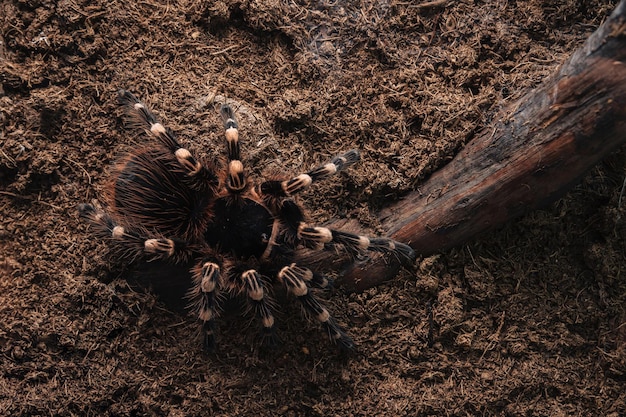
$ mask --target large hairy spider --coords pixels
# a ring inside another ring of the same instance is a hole
[[[225,104],[221,109],[225,130],[227,160],[224,167],[211,163],[201,162],[176,140],[172,131],[161,124],[144,104],[128,91],[120,90],[119,102],[127,108],[128,118],[132,125],[143,128],[154,139],[146,145],[133,150],[116,164],[105,197],[104,210],[89,204],[80,204],[79,213],[92,225],[99,236],[108,239],[120,258],[130,261],[139,259],[171,261],[176,264],[194,262],[191,274],[193,283],[188,295],[191,309],[201,323],[205,350],[212,350],[215,346],[214,321],[220,310],[220,293],[246,295],[247,303],[262,325],[262,338],[273,343],[275,323],[272,304],[266,288],[277,281],[299,302],[305,315],[316,318],[332,340],[343,349],[353,349],[354,343],[314,295],[310,288],[328,288],[330,279],[294,262],[297,249],[334,250],[340,248],[355,256],[365,255],[368,251],[387,252],[409,265],[415,260],[415,252],[407,245],[382,237],[371,238],[307,223],[301,206],[295,201],[294,196],[314,182],[327,178],[353,164],[360,158],[357,150],[351,150],[308,172],[297,176],[265,180],[254,186],[248,179],[241,161],[237,122],[231,108]]]

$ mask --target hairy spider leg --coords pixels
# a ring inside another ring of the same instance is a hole
[[[208,352],[214,351],[216,346],[215,327],[215,319],[218,313],[218,304],[216,294],[221,284],[221,268],[216,258],[210,257],[200,261],[192,271],[193,284],[187,296],[191,302],[190,308],[197,314],[197,318],[201,323],[204,350]]]
[[[236,286],[247,294],[248,305],[258,319],[260,320],[262,327],[261,337],[264,344],[271,345],[276,344],[275,325],[275,321],[270,306],[271,301],[265,293],[265,286],[262,277],[259,272],[253,269],[248,269],[239,274],[234,277],[234,282]]]
[[[173,132],[170,128],[163,126],[157,119],[147,106],[131,93],[121,88],[118,92],[118,99],[121,105],[126,106],[129,125],[141,128],[154,137],[174,155],[188,178],[187,184],[193,189],[199,191],[214,190],[217,186],[219,182],[218,177],[193,156],[189,150],[183,147],[176,139]]]
[[[316,275],[309,269],[300,267],[293,263],[282,268],[277,275],[278,280],[284,285],[288,292],[294,295],[300,304],[304,315],[308,317],[314,317],[322,326],[332,341],[334,341],[343,350],[352,350],[355,346],[353,341],[338,324],[326,308],[321,304],[310,290],[310,284]]]
[[[414,250],[410,246],[385,237],[370,237],[342,231],[330,228],[315,226],[311,226],[303,222],[298,227],[298,236],[302,245],[309,248],[319,250],[332,248],[338,245],[342,247],[349,253],[355,256],[359,256],[367,252],[380,252],[394,255],[404,266],[411,266],[417,258]]]
[[[325,250],[340,247],[347,251],[351,256],[362,256],[367,252],[381,252],[393,255],[405,266],[412,266],[416,258],[415,252],[410,246],[385,237],[370,237],[319,226],[312,226],[306,223],[301,209],[294,201],[286,199],[282,202],[279,215],[286,227],[286,236],[296,244],[315,250]]]
[[[286,180],[270,180],[262,182],[257,188],[259,195],[267,195],[275,197],[287,197],[295,194],[305,189],[315,182],[326,179],[359,161],[360,155],[357,150],[350,150],[342,154],[335,156],[331,161],[321,165],[307,172]]]
[[[96,209],[92,204],[80,204],[78,208],[80,216],[87,220],[95,229],[97,235],[103,238],[111,240],[115,244],[114,247],[119,253],[120,258],[127,259],[131,262],[141,257],[146,257],[150,260],[165,259],[170,259],[176,262],[180,262],[188,260],[192,255],[192,251],[184,240],[176,239],[150,237],[144,232],[131,227],[126,227],[114,221],[112,217],[102,210]]]
[[[238,129],[238,125],[232,108],[228,105],[222,105],[220,112],[223,120],[225,131],[226,147],[228,163],[227,172],[226,189],[232,194],[239,194],[247,189],[247,182],[244,171],[244,167],[241,159]]]

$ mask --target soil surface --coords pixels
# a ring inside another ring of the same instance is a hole
[[[175,0],[171,1],[3,0],[0,11],[0,416],[201,416],[410,416],[626,416],[626,210],[621,193],[625,175],[626,156],[622,150],[595,168],[564,199],[454,249],[418,260],[416,272],[403,271],[392,281],[360,293],[350,293],[340,286],[323,298],[359,346],[353,355],[340,354],[315,325],[302,318],[294,301],[276,289],[281,345],[272,350],[259,348],[255,340],[257,329],[232,306],[219,321],[219,351],[210,355],[203,353],[194,319],[177,308],[177,303],[129,282],[143,267],[121,263],[78,217],[76,205],[100,198],[114,160],[143,139],[125,129],[116,101],[117,90],[125,87],[141,97],[193,152],[215,158],[224,151],[218,105],[228,101],[237,111],[246,165],[255,178],[274,172],[302,172],[343,150],[360,148],[363,160],[347,172],[301,195],[313,222],[355,219],[368,234],[384,234],[376,217],[381,208],[417,187],[433,172],[444,165],[507,103],[542,81],[601,24],[617,2],[588,0],[452,1]]]

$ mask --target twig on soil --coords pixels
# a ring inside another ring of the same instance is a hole
[[[241,45],[231,45],[231,46],[224,48],[218,51],[212,52],[210,54],[214,56],[223,54],[240,46]]]
[[[432,0],[434,1],[430,1],[418,4],[410,5],[407,7],[411,8],[424,9],[428,8],[432,8],[441,6],[445,6],[451,0]]]
[[[58,206],[56,206],[50,203],[43,201],[39,199],[35,199],[30,196],[24,196],[17,194],[5,191],[0,191],[0,195],[4,195],[15,198],[28,201],[35,202],[45,205],[46,205],[55,209],[62,210],[62,208]]]
[[[73,164],[78,167],[84,172],[88,179],[88,182],[91,186],[92,182],[92,179],[88,172],[87,171],[82,165],[75,161],[70,158],[66,157],[64,158]]]
[[[4,156],[9,163],[10,164],[9,167],[11,168],[15,168],[17,165],[14,159],[9,156],[1,149],[0,148],[0,153]]]

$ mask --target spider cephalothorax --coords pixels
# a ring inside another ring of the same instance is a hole
[[[300,248],[323,250],[341,248],[354,255],[364,254],[369,250],[393,255],[408,265],[415,260],[414,251],[407,245],[385,238],[371,238],[337,230],[307,224],[302,209],[293,196],[316,181],[326,178],[351,165],[359,159],[359,152],[351,150],[306,173],[290,178],[266,180],[254,185],[247,179],[241,159],[236,119],[230,106],[222,106],[221,112],[224,120],[227,156],[224,168],[198,160],[176,140],[172,131],[160,124],[146,106],[128,91],[120,90],[119,97],[133,125],[145,129],[153,139],[147,145],[133,150],[116,164],[105,198],[105,208],[101,209],[89,204],[80,204],[79,210],[101,237],[108,239],[122,258],[132,261],[138,259],[165,260],[177,263],[194,262],[191,271],[193,283],[189,293],[190,307],[202,325],[205,348],[211,350],[215,345],[214,321],[220,309],[218,293],[245,294],[249,305],[262,324],[262,335],[271,342],[274,336],[274,315],[266,288],[277,281],[298,300],[305,314],[318,320],[333,341],[346,350],[353,348],[354,343],[314,295],[311,288],[327,288],[330,279],[295,262],[296,251]]]

